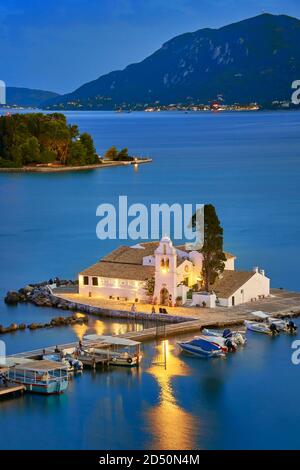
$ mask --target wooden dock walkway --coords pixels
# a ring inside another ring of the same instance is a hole
[[[73,342],[71,343],[67,343],[29,351],[25,352],[18,353],[8,356],[11,360],[20,358],[23,359],[35,359],[40,358],[45,355],[56,354],[58,349],[59,351],[69,349],[74,349],[78,347],[78,342]],[[82,355],[78,359],[82,362],[84,366],[95,369],[101,367],[103,368],[109,365],[110,359],[109,355],[105,356],[95,356],[91,355],[87,356]]]
[[[80,356],[79,359],[82,363],[83,363],[84,367],[88,367],[94,369],[94,370],[100,366],[103,368],[106,366],[107,367],[108,367],[110,360],[109,358],[105,357],[101,357],[95,356],[97,357],[87,356],[89,357],[84,356]]]
[[[8,384],[7,386],[3,385],[0,384],[0,397],[6,396],[12,394],[19,393],[23,393],[24,389],[25,391],[25,386],[21,385],[10,385]]]

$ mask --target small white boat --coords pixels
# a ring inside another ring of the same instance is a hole
[[[68,386],[68,370],[67,366],[58,363],[54,361],[40,360],[29,360],[17,365],[17,364],[10,368],[8,373],[8,377],[10,381],[16,384],[24,385],[26,391],[43,394],[59,394],[65,391]]]
[[[207,358],[220,357],[224,355],[221,347],[205,339],[198,337],[196,337],[190,341],[180,342],[177,343],[182,351],[194,356],[202,358]]]
[[[109,364],[119,366],[135,367],[140,364],[142,357],[140,350],[140,342],[134,341],[129,339],[117,337],[92,334],[84,336],[84,346],[83,350],[84,354],[90,354],[94,356],[107,357],[109,360]]]
[[[297,326],[294,322],[293,320],[280,319],[271,317],[268,317],[267,322],[270,324],[272,324],[276,325],[277,329],[284,332],[292,334],[297,334],[298,327]]]
[[[221,348],[224,353],[231,352],[235,352],[237,349],[236,345],[233,343],[231,339],[227,339],[222,337],[223,336],[209,335],[198,336],[201,338],[212,343],[217,345]]]
[[[45,355],[43,356],[43,360],[47,360],[54,361],[60,363],[64,365],[68,368],[68,372],[72,373],[75,372],[75,373],[82,372],[83,368],[83,365],[81,361],[75,358],[70,355],[66,355],[62,357],[61,356],[61,355],[57,353],[55,354],[51,354]]]
[[[282,331],[287,332],[292,334],[296,334],[297,332],[298,327],[297,326],[292,319],[285,319],[272,317],[268,314],[261,311],[255,311],[250,313],[256,317],[260,318],[265,321],[267,325],[275,325],[278,331]]]
[[[247,342],[246,336],[245,336],[244,332],[240,331],[232,331],[229,329],[225,329],[222,334],[218,331],[204,328],[201,332],[206,336],[212,336],[225,339],[230,339],[237,347],[240,346],[245,345]]]
[[[255,321],[245,320],[244,323],[248,330],[275,336],[275,335],[279,334],[279,330],[277,329],[276,325],[272,324],[256,322]]]

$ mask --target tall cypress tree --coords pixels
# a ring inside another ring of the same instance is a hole
[[[226,258],[223,249],[223,228],[222,228],[214,206],[210,204],[204,205],[204,242],[201,251],[203,256],[202,271],[203,278],[206,291],[210,291],[210,287],[214,282],[219,274],[224,270]],[[196,227],[196,216],[194,215],[192,219],[192,225]]]
[[[202,268],[204,281],[206,290],[209,291],[210,285],[213,284],[219,273],[224,270],[226,258],[223,249],[223,228],[222,228],[214,206],[210,204],[204,206],[204,243],[201,252],[203,255],[203,266]]]

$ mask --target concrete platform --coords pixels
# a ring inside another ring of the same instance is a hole
[[[199,307],[166,307],[170,316],[182,318],[183,321],[192,320],[223,322],[236,320],[239,321],[249,318],[249,313],[256,310],[260,310],[273,315],[284,314],[288,314],[299,311],[300,315],[300,292],[291,292],[279,289],[271,289],[271,297],[228,308],[222,307],[211,309]],[[115,312],[125,312],[135,319],[135,314],[130,311],[132,303],[123,301],[119,301],[99,298],[93,298],[82,296],[76,293],[62,293],[57,296],[72,303],[78,303],[97,308],[99,309],[99,317],[102,309],[105,317],[108,311]],[[136,304],[137,312],[151,315],[152,308],[152,304]],[[158,305],[155,310],[158,311]]]

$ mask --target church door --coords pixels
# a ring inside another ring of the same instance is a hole
[[[160,304],[163,305],[168,305],[169,299],[169,293],[168,291],[165,287],[161,289],[160,294]]]

